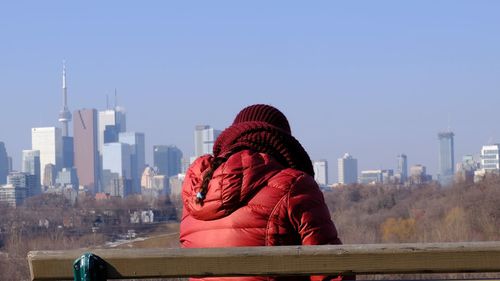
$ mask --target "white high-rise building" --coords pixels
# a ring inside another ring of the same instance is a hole
[[[43,127],[41,128],[32,128],[32,150],[38,150],[40,154],[40,167],[41,171],[45,170],[46,165],[51,164],[56,167],[56,172],[59,171],[62,164],[62,142],[61,129],[56,127]],[[40,178],[42,185],[44,180],[44,173],[42,172]]]
[[[378,184],[383,183],[383,175],[384,171],[382,170],[364,170],[366,171],[361,171],[361,175],[359,181],[362,184]]]
[[[321,186],[327,186],[328,184],[328,164],[327,160],[321,160],[317,161],[313,161],[313,167],[315,175],[315,179],[317,183]]]
[[[115,107],[115,109],[110,109],[98,112],[98,151],[102,156],[102,152],[104,143],[118,142],[119,132],[126,132],[126,117],[125,110],[120,107]]]
[[[482,147],[481,152],[481,167],[485,172],[500,171],[500,146],[499,144],[495,144],[493,145],[486,145]]]
[[[358,170],[357,159],[353,158],[350,154],[346,153],[343,157],[338,159],[338,175],[339,181],[337,181],[341,184],[352,184],[357,183],[358,177]]]
[[[212,154],[213,150],[213,146],[215,141],[222,131],[217,130],[207,125],[198,125],[195,129],[194,135],[195,147],[195,158],[207,154]]]

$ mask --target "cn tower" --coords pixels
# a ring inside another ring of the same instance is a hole
[[[68,108],[67,103],[67,92],[66,77],[66,73],[65,62],[63,61],[62,83],[63,101],[63,108],[60,112],[58,121],[62,123],[62,136],[66,138],[69,134],[68,127],[68,123],[72,120],[72,116]]]

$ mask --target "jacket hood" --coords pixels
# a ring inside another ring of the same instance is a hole
[[[240,207],[246,204],[258,190],[264,186],[268,180],[283,169],[284,167],[272,157],[266,154],[253,152],[249,150],[244,150],[235,153],[228,158],[226,162],[222,164],[215,170],[212,178],[209,183],[208,188],[203,204],[196,203],[196,195],[202,184],[203,176],[210,167],[211,155],[206,155],[199,158],[192,164],[187,173],[183,185],[182,196],[185,209],[195,218],[199,220],[215,220],[226,216],[230,214]]]

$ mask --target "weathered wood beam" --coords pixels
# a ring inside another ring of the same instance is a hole
[[[395,244],[337,245],[307,246],[259,247],[225,248],[183,249],[88,249],[64,251],[33,251],[28,254],[28,258],[32,280],[69,280],[73,279],[72,262],[86,252],[92,252],[105,260],[108,264],[107,275],[109,279],[158,278],[198,276],[253,276],[331,274],[341,273],[358,274],[393,274],[438,273],[489,272],[500,272],[500,242],[474,242],[470,243]]]

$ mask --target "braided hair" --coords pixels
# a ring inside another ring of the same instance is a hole
[[[214,158],[213,158],[210,164],[210,168],[206,171],[203,177],[202,184],[200,189],[196,195],[196,203],[202,206],[203,206],[203,202],[205,198],[206,194],[208,190],[208,185],[215,171],[219,166],[227,161],[227,157],[216,157]]]

